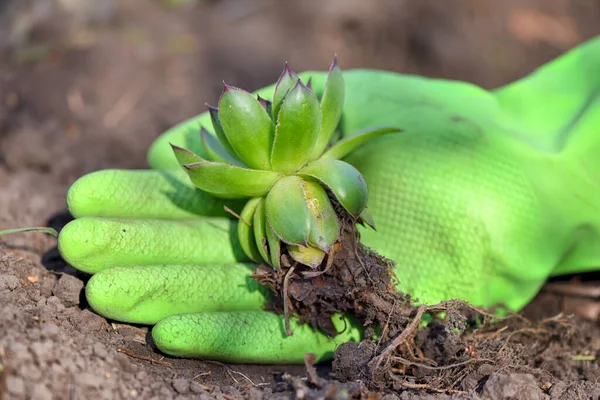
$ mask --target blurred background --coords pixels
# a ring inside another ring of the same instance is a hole
[[[144,168],[146,149],[160,133],[177,122],[204,111],[204,102],[215,103],[223,81],[252,90],[275,81],[287,60],[294,70],[327,69],[335,53],[344,69],[366,67],[442,78],[466,80],[490,89],[510,82],[600,32],[600,0],[514,0],[492,1],[468,0],[179,0],[0,0],[0,170],[0,185],[8,185],[7,176],[28,169],[39,178],[50,177],[62,196],[70,183],[85,172],[108,167]]]

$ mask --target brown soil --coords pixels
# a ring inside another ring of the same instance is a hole
[[[218,96],[221,80],[252,89],[268,84],[286,59],[297,70],[325,67],[336,52],[344,68],[367,67],[470,81],[488,88],[508,83],[599,32],[600,2],[561,0],[482,2],[475,0],[432,1],[360,0],[284,2],[268,1],[204,1],[194,6],[164,7],[161,2],[136,0],[75,2],[52,0],[8,0],[0,4],[0,229],[50,224],[59,227],[69,218],[63,214],[66,189],[79,175],[103,168],[145,168],[145,150],[162,130],[204,109],[203,103]],[[146,327],[118,324],[93,314],[82,300],[81,291],[87,278],[62,262],[55,249],[55,239],[38,234],[21,234],[0,239],[0,396],[7,399],[170,398],[308,397],[350,396],[395,390],[388,398],[517,398],[599,398],[600,326],[577,318],[552,318],[566,306],[591,309],[573,296],[559,295],[554,289],[542,292],[524,313],[532,322],[514,318],[480,330],[464,329],[460,323],[451,331],[439,321],[403,339],[403,346],[392,348],[378,368],[372,368],[372,358],[383,353],[394,339],[374,344],[340,346],[334,366],[319,366],[316,377],[303,366],[230,365],[165,357],[154,350]],[[473,311],[464,310],[468,322],[475,317]],[[585,284],[598,287],[597,275]],[[338,381],[329,380],[331,367]]]

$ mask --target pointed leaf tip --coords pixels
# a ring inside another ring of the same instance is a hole
[[[294,77],[292,76],[296,75],[291,69],[289,66],[289,64],[286,60],[283,73],[289,75],[287,76]]]
[[[273,96],[272,115],[272,120],[277,121],[278,116],[280,108],[284,98],[287,94],[295,85],[297,80],[300,79],[299,76],[289,69],[288,63],[286,63],[283,71],[278,80],[276,84],[275,89]]]
[[[334,58],[332,63],[330,67],[330,71],[337,67],[338,69],[339,67],[338,58],[337,54],[334,54]]]
[[[376,227],[374,219],[370,213],[367,207],[365,207],[361,213],[360,216],[360,221],[367,225],[374,230],[377,230]]]
[[[230,87],[231,89],[223,93],[219,101],[218,110],[220,121],[224,134],[238,159],[251,168],[262,170],[267,170],[271,169],[270,158],[274,133],[274,124],[270,117],[255,96],[244,90],[238,88]]]
[[[329,157],[339,159],[343,158],[362,145],[378,137],[392,133],[402,132],[402,129],[391,127],[374,127],[352,134],[337,142],[323,154],[323,157]]]
[[[205,161],[203,158],[186,149],[173,144],[169,143],[179,164],[185,167],[185,165]]]
[[[312,77],[313,76],[309,77],[307,82],[306,87],[312,91],[313,91],[312,88]]]
[[[208,103],[205,103],[205,106],[211,114],[214,112],[218,112],[218,109],[217,108],[213,106]]]
[[[259,95],[257,95],[257,99],[263,108],[267,113],[270,116],[268,117],[272,117],[272,102],[268,100],[263,98]]]
[[[223,83],[223,92],[226,92],[230,90],[236,89],[236,88],[230,85],[228,85],[224,80]]]
[[[225,134],[219,115],[218,108],[205,103],[208,109],[211,119],[214,130],[219,141],[232,156],[239,158],[237,154],[229,142]]]
[[[316,96],[298,79],[295,85],[287,94],[281,106],[275,132],[275,137],[271,154],[271,165],[274,171],[285,173],[293,173],[303,166],[308,161],[319,134],[321,123],[321,112],[319,102]]]
[[[345,90],[342,72],[337,63],[337,58],[335,58],[331,66],[329,72],[324,88],[323,95],[321,101],[321,108],[323,116],[320,135],[314,148],[311,159],[316,159],[325,151],[337,127],[342,115],[345,95]]]

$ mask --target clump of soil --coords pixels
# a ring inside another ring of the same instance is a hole
[[[372,390],[393,389],[399,391],[407,389],[447,393],[481,393],[489,379],[500,374],[529,374],[540,390],[548,392],[560,379],[581,379],[593,382],[600,377],[600,365],[583,362],[597,360],[599,349],[592,325],[560,314],[535,323],[517,315],[494,321],[485,321],[491,316],[462,302],[452,301],[433,306],[420,306],[414,320],[403,332],[388,343],[378,343],[367,340],[360,343],[345,343],[337,349],[333,367],[335,378],[344,381],[362,380]],[[438,312],[445,309],[445,318],[438,316],[424,328],[417,330],[417,323],[425,312],[433,311]]]
[[[309,323],[316,329],[320,329],[330,336],[338,334],[332,322],[333,314],[353,313],[367,329],[367,336],[373,336],[375,326],[387,325],[389,334],[394,334],[404,327],[413,309],[410,296],[396,291],[392,283],[394,263],[376,253],[359,243],[359,234],[355,227],[356,221],[332,198],[337,213],[340,218],[340,237],[319,267],[313,268],[296,262],[284,251],[281,257],[281,268],[276,269],[263,265],[253,272],[254,279],[270,288],[275,294],[272,304],[272,310],[285,314],[288,335],[292,334],[287,323],[290,315],[296,315],[302,322]]]

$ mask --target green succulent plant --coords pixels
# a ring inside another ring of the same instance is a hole
[[[263,261],[276,268],[280,267],[283,246],[287,246],[287,252],[295,261],[313,268],[319,266],[340,236],[340,219],[349,216],[352,222],[362,222],[374,228],[374,222],[367,210],[368,190],[365,180],[357,169],[340,159],[368,140],[398,130],[394,128],[377,127],[350,136],[330,146],[333,137],[341,117],[344,100],[344,84],[341,70],[335,59],[331,66],[321,99],[293,72],[286,65],[276,85],[272,100],[255,97],[248,92],[226,84],[217,108],[209,106],[215,137],[202,126],[200,132],[208,160],[172,144],[178,162],[184,167],[195,186],[219,198],[250,198],[239,214],[238,237],[246,255],[255,262]],[[341,206],[345,212],[337,213],[335,205]]]

